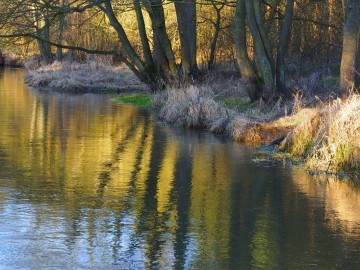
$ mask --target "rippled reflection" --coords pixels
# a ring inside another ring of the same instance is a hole
[[[360,187],[337,181],[314,178],[298,169],[260,166],[251,162],[251,156],[247,149],[202,133],[172,128],[157,122],[153,113],[135,107],[118,105],[109,101],[109,97],[92,95],[70,96],[55,93],[43,94],[24,88],[22,70],[1,70],[0,75],[0,238],[0,269],[30,268],[79,269],[274,269],[360,269],[360,215]]]

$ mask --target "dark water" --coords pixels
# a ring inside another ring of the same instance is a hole
[[[360,269],[360,190],[357,186],[328,179],[312,178],[300,169],[269,166],[252,162],[250,153],[246,148],[205,134],[173,128],[158,122],[150,112],[130,106],[113,104],[108,97],[94,95],[72,96],[57,94],[43,94],[24,88],[22,70],[0,70],[0,269]]]

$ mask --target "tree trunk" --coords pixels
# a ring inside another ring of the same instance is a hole
[[[236,55],[237,61],[241,76],[246,78],[254,77],[254,72],[250,61],[248,55],[247,47],[246,30],[246,19],[245,0],[237,0],[235,15],[234,21],[235,25],[235,35]]]
[[[134,7],[136,14],[139,32],[142,46],[143,53],[147,68],[150,72],[156,72],[151,52],[148,38],[146,32],[145,24],[143,16],[141,9],[140,0],[133,0],[134,6]]]
[[[273,76],[275,75],[275,64],[272,52],[272,49],[269,40],[267,36],[267,32],[265,29],[264,20],[263,22],[261,11],[261,0],[252,0],[254,9],[253,7],[257,27],[260,34],[261,39],[269,62],[270,63]]]
[[[137,54],[130,42],[127,36],[123,27],[117,19],[114,13],[112,5],[110,0],[104,2],[105,6],[104,8],[101,4],[98,4],[98,7],[105,13],[109,20],[110,24],[116,32],[128,59],[128,65],[132,65],[131,69],[137,69],[137,74],[141,76],[139,79],[147,83],[151,84],[155,82],[156,78],[153,77],[147,72],[145,64]]]
[[[287,52],[288,48],[288,44],[290,33],[292,21],[294,13],[294,0],[287,0],[286,10],[285,11],[285,15],[280,29],[278,45],[277,50],[276,73],[276,80],[277,90],[282,94],[286,94],[287,91],[285,81],[286,78],[285,73],[285,59]]]
[[[185,4],[185,12],[186,14],[188,31],[187,32],[187,42],[189,43],[190,53],[191,64],[190,69],[191,74],[196,74],[198,69],[197,64],[197,58],[196,60],[197,52],[197,25],[196,18],[197,20],[196,5],[196,0],[191,0]]]
[[[60,9],[61,10],[65,13],[63,14],[61,14],[60,17],[58,30],[59,32],[58,36],[57,41],[58,44],[62,44],[63,40],[63,35],[65,27],[65,24],[66,12],[65,8],[67,4],[67,0],[63,0],[62,3],[62,5]],[[58,60],[62,60],[63,56],[63,52],[62,48],[58,47],[57,46],[56,53],[56,57]]]
[[[163,71],[169,74],[162,74],[167,78],[174,77],[177,73],[177,69],[176,62],[174,54],[170,40],[166,30],[165,18],[164,11],[161,0],[153,0],[149,1],[143,0],[143,2],[149,14],[151,21],[153,30],[154,44],[154,53],[155,67],[163,66]],[[165,62],[168,67],[165,67]],[[155,48],[157,44],[159,47]],[[160,51],[162,55],[160,58]],[[167,59],[162,59],[164,57]],[[156,61],[161,61],[157,63]]]
[[[181,45],[181,52],[182,62],[181,60],[182,67],[185,71],[191,74],[195,74],[197,72],[196,53],[197,50],[196,45],[196,0],[190,0],[186,1],[182,0],[175,0],[174,2],[176,11],[178,26],[179,33]]]
[[[158,30],[155,27],[153,30],[153,47],[154,45],[153,52],[153,57],[155,65],[156,71],[157,69],[158,74],[162,74],[163,78],[160,79],[166,79],[164,80],[168,81],[172,79],[166,77],[169,76],[170,72],[169,67],[169,63],[160,41]],[[167,84],[165,82],[161,82],[159,81],[159,83],[163,85]],[[160,78],[161,76],[159,76],[159,80]]]
[[[33,8],[34,18],[34,22],[36,29],[36,35],[40,37],[41,38],[37,41],[41,59],[45,64],[47,64],[51,63],[51,48],[50,44],[46,41],[50,41],[50,21],[48,12],[47,8],[43,6],[39,7],[34,4],[33,3],[32,10]],[[42,13],[40,13],[40,10],[42,10]]]
[[[211,0],[214,10],[215,8],[216,14],[216,20],[214,24],[215,29],[213,38],[210,49],[211,49],[210,53],[210,57],[208,63],[208,69],[213,69],[215,66],[215,57],[216,47],[220,31],[221,15],[221,11],[224,7],[225,5],[225,1],[219,8],[214,2],[214,0]]]
[[[360,86],[356,84],[358,80],[356,75],[358,71],[359,65],[357,60],[359,57],[360,44],[359,46],[360,38],[360,0],[348,0],[346,4],[345,15],[344,29],[343,40],[343,47],[341,64],[340,73],[340,95],[345,96],[351,91]]]
[[[355,82],[356,92],[360,93],[360,38],[359,36],[358,45],[358,49],[356,57],[356,67],[355,78]]]
[[[1,50],[0,51],[0,66],[4,66],[5,64],[5,59]]]
[[[272,67],[267,55],[263,41],[255,18],[254,7],[254,0],[245,0],[246,11],[249,24],[253,39],[255,50],[256,55],[258,62],[260,72],[264,82],[264,89],[263,98],[267,101],[272,98],[272,93],[274,85],[274,81]]]

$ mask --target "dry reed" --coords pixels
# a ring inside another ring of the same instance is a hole
[[[256,146],[270,144],[281,137],[285,138],[278,149],[290,153],[293,157],[302,155],[308,169],[314,171],[325,171],[331,173],[337,173],[344,172],[348,174],[359,174],[360,164],[360,95],[353,95],[345,100],[336,99],[325,104],[320,102],[317,106],[310,108],[305,108],[305,102],[300,95],[295,95],[290,106],[291,115],[276,118],[275,115],[281,115],[280,111],[286,108],[276,104],[269,112],[275,111],[274,116],[264,118],[256,115],[243,114],[228,108],[222,104],[215,101],[213,92],[207,88],[192,86],[187,88],[167,90],[165,94],[156,95],[155,102],[160,109],[160,119],[170,123],[192,128],[206,129],[215,133],[226,134],[237,141]]]
[[[359,174],[360,162],[360,95],[352,95],[345,100],[337,99],[325,105],[324,104],[311,110],[307,110],[308,117],[289,134],[281,146],[281,149],[285,150],[294,155],[300,155],[304,157],[308,169],[312,171],[322,171],[330,173],[336,173]]]
[[[145,84],[141,83],[131,71],[123,67],[114,67],[109,64],[99,62],[94,60],[91,60],[81,64],[74,62],[58,62],[56,61],[50,65],[34,70],[28,69],[26,73],[26,81],[27,85],[36,88],[74,93],[93,92],[108,92],[115,93],[131,91],[143,91],[147,88]]]
[[[221,103],[215,101],[214,97],[217,96],[208,88],[195,86],[191,86],[187,88],[173,89],[168,90],[165,94],[157,95],[153,100],[154,105],[161,108],[159,115],[160,119],[169,123],[191,128],[200,129],[206,129],[217,134],[225,134],[237,141],[253,145],[266,145],[279,138],[285,136],[289,129],[287,125],[281,125],[275,126],[265,121],[264,118],[254,115],[245,114],[228,108]],[[275,105],[272,110],[268,110],[271,117],[279,112]]]
[[[191,128],[207,129],[214,131],[219,130],[221,126],[231,118],[232,118],[235,112],[222,106],[213,99],[208,89],[194,86],[187,87],[189,88],[170,89],[165,93],[164,102],[159,115],[160,119],[165,120],[166,122]]]

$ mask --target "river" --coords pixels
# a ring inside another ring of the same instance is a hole
[[[169,126],[158,121],[154,113],[148,110],[112,102],[109,96],[89,94],[76,96],[57,93],[41,93],[24,87],[22,69],[1,69],[0,77],[0,269],[327,269],[360,269],[360,187],[352,183],[310,176],[302,169],[254,162],[252,154],[248,148],[204,132],[197,132]]]

